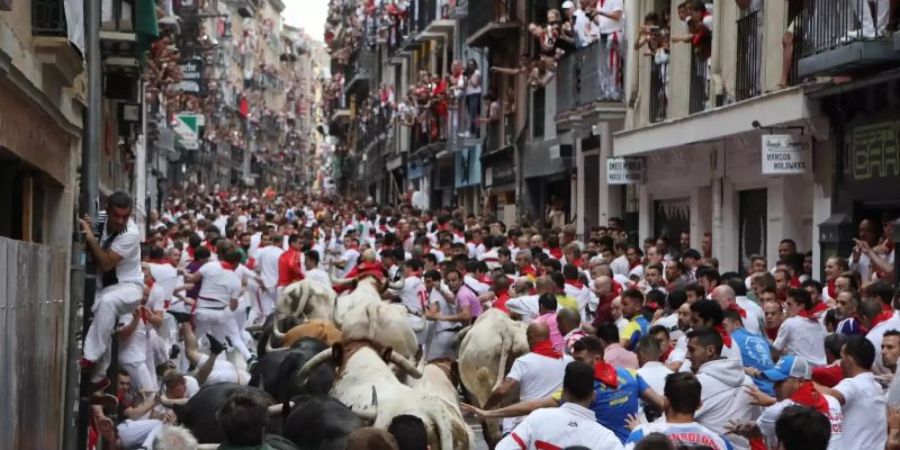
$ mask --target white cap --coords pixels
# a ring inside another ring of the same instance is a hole
[[[572,1],[570,0],[566,0],[562,5],[562,9],[570,9],[574,8],[574,5]]]

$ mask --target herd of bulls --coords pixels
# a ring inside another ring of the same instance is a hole
[[[403,415],[417,416],[425,424],[431,450],[475,449],[474,434],[463,418],[460,407],[460,390],[465,392],[468,402],[483,406],[496,384],[502,382],[514,359],[528,351],[524,324],[512,320],[502,311],[488,309],[473,325],[458,333],[459,360],[424,361],[425,349],[421,348],[412,325],[405,307],[381,301],[381,292],[386,286],[372,276],[357,280],[355,289],[338,297],[332,289],[312,281],[299,281],[287,287],[277,301],[276,312],[267,322],[257,343],[259,359],[253,370],[249,387],[232,384],[221,384],[205,387],[188,402],[181,413],[182,423],[191,430],[201,443],[221,442],[221,430],[213,412],[237,389],[250,389],[271,405],[267,442],[275,449],[301,449],[344,450],[350,433],[360,427],[371,426],[386,429],[394,418]],[[498,424],[486,423],[486,441],[495,443],[499,437]]]

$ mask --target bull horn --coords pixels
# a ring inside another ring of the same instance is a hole
[[[275,415],[281,414],[282,413],[284,408],[284,404],[282,403],[278,403],[280,404],[270,405],[268,408],[268,413],[270,416]],[[293,407],[293,403],[289,403],[289,407]]]
[[[393,351],[390,356],[390,361],[394,364],[402,369],[408,374],[414,378],[418,379],[422,377],[422,373],[405,357]]]
[[[245,328],[246,331],[250,333],[254,333],[261,332],[263,329],[263,325],[259,324],[255,324],[257,325],[250,325],[246,327]]]
[[[377,417],[377,411],[359,410],[355,410],[351,409],[351,411],[361,418],[363,420],[369,422],[374,422]]]
[[[161,404],[166,407],[181,406],[186,405],[189,400],[189,398],[174,399],[170,399],[163,394],[159,399]]]
[[[293,312],[294,317],[299,318],[303,315],[305,309],[309,299],[313,295],[312,288],[303,284],[302,284],[297,288],[301,290],[301,297],[296,309]]]
[[[332,348],[328,348],[315,355],[303,365],[297,373],[296,377],[299,384],[302,386],[305,382],[309,375],[316,367],[325,362],[332,357]]]
[[[279,342],[279,347],[283,342],[285,337],[285,333],[281,332],[278,323],[279,321],[277,313],[273,319],[272,326],[272,335],[269,339],[277,339]]]
[[[287,347],[273,347],[271,344],[271,338],[266,344],[266,353],[282,351],[288,350],[291,348]]]
[[[390,289],[395,290],[402,290],[405,285],[405,279],[401,279],[397,281],[392,283],[391,282],[387,283],[387,287]]]

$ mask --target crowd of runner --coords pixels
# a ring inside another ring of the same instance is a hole
[[[131,198],[118,192],[110,197],[99,235],[90,220],[83,221],[88,246],[103,276],[81,364],[97,390],[106,389],[111,334],[118,334],[117,422],[100,403],[93,408],[97,433],[116,437],[127,448],[183,448],[190,448],[191,435],[177,426],[173,409],[206,385],[224,382],[247,384],[255,357],[253,334],[273,311],[280,291],[303,278],[332,287],[332,282],[376,269],[388,280],[404,280],[403,289],[384,291],[383,301],[399,303],[434,329],[424,341],[426,359],[456,358],[456,335],[491,307],[529,324],[529,353],[517,358],[484,407],[464,405],[466,413],[481,419],[503,418],[505,436],[496,448],[777,449],[900,449],[900,391],[900,381],[892,382],[900,352],[900,312],[893,284],[894,245],[889,217],[862,221],[854,253],[826,259],[824,280],[814,280],[810,254],[801,253],[792,239],[782,240],[776,260],[754,255],[745,274],[719,271],[708,234],[696,249],[685,232],[676,243],[663,236],[634,245],[620,219],[588,229],[581,239],[572,225],[507,224],[493,216],[451,210],[421,211],[407,204],[387,206],[334,197],[313,197],[293,192],[242,190],[210,190],[191,185],[171,193],[162,211],[150,211],[144,240],[133,220]],[[520,402],[500,407],[500,399],[517,392]]]

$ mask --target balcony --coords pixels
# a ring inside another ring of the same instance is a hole
[[[887,30],[889,12],[877,11],[877,3],[871,4],[865,0],[804,0],[804,8],[801,14],[803,28],[801,32],[803,42],[798,68],[799,77],[868,74],[874,69],[896,65],[900,60],[900,53],[896,50]]]
[[[450,7],[447,0],[419,0],[418,5],[417,30],[419,31],[416,37],[418,41],[425,41],[441,39],[448,39],[452,34],[454,27],[454,21],[450,19]]]
[[[499,45],[498,41],[511,34],[517,33],[521,25],[516,14],[516,0],[468,0],[468,14],[465,18],[469,35],[466,41],[467,45],[473,47],[489,47],[493,45]]]
[[[689,113],[693,114],[706,110],[708,99],[708,60],[698,48],[694,48],[691,55],[690,74]]]
[[[756,10],[737,20],[737,58],[735,96],[737,101],[748,99],[760,95],[762,81],[760,72],[763,41],[763,35],[761,11]]]
[[[597,103],[620,103],[623,99],[623,91],[617,80],[617,75],[614,69],[610,67],[610,47],[606,41],[598,41],[563,57],[558,63],[557,72],[557,121],[563,121],[567,120],[577,121],[585,114],[592,112]],[[619,104],[616,109],[622,109]]]
[[[375,74],[376,54],[371,50],[365,47],[356,52],[350,59],[348,63],[344,68],[344,79],[347,80],[344,89],[344,94],[349,95],[356,92],[366,92],[370,87],[370,81]]]
[[[67,24],[63,0],[33,0],[32,5],[32,33],[34,37],[34,45],[37,58],[42,63],[42,70],[60,80],[64,86],[71,87],[75,78],[83,69],[83,61],[81,55],[70,43],[67,36]]]
[[[112,9],[108,14],[109,19],[102,22],[100,31],[101,49],[105,66],[119,73],[124,73],[129,76],[139,76],[139,63],[137,41],[135,30],[135,0],[113,0],[110,5]]]
[[[254,18],[260,7],[260,0],[222,0],[228,5],[236,9],[239,15],[244,18]]]

